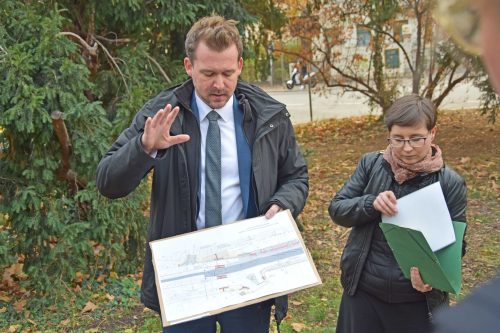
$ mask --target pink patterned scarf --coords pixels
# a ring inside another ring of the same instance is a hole
[[[389,145],[384,152],[384,159],[388,161],[395,176],[395,180],[400,184],[410,179],[423,172],[433,172],[441,169],[444,163],[442,157],[442,153],[440,148],[436,144],[432,144],[431,148],[423,160],[413,164],[408,164],[404,162],[396,156],[391,146]]]

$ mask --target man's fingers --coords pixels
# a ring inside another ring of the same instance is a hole
[[[164,122],[168,127],[170,127],[175,119],[180,110],[180,108],[178,107],[176,107],[170,111],[166,116]]]
[[[275,214],[283,210],[281,207],[275,204],[273,204],[268,210],[265,215],[266,218],[268,219],[272,218]]]
[[[181,135],[171,136],[170,137],[170,143],[172,146],[178,144],[186,142],[190,139],[190,136],[186,134],[179,134]]]

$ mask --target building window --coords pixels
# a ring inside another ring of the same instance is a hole
[[[368,46],[370,43],[371,38],[371,34],[370,30],[364,27],[357,26],[356,30],[357,36],[357,46]]]
[[[403,33],[403,26],[407,25],[409,21],[405,20],[400,20],[393,23],[393,35],[395,39],[399,42],[403,42],[403,38],[404,34]]]
[[[387,49],[389,50],[385,50],[385,64],[387,68],[399,68],[400,64],[399,55],[399,49]]]

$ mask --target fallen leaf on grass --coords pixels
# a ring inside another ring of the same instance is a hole
[[[115,296],[111,295],[108,293],[105,294],[106,299],[110,300],[108,301],[113,301],[115,298]]]
[[[97,308],[97,305],[96,305],[90,301],[88,301],[85,306],[82,310],[81,313],[85,313],[93,311]]]
[[[58,324],[61,326],[66,326],[70,324],[71,320],[70,319],[66,319],[62,321]]]
[[[0,314],[3,313],[4,313],[8,310],[7,309],[6,307],[2,307],[1,309],[0,307]]]
[[[11,325],[8,330],[9,333],[12,333],[17,332],[17,328],[18,329],[20,325]]]
[[[292,304],[298,306],[304,303],[301,301],[291,301]]]
[[[291,325],[293,330],[296,332],[300,332],[307,327],[305,324],[301,323],[292,323]]]
[[[19,313],[20,312],[22,311],[27,302],[27,301],[25,298],[24,300],[20,300],[14,303],[13,306],[14,310]]]
[[[11,297],[4,294],[0,294],[0,301],[6,302],[6,303],[11,301]]]

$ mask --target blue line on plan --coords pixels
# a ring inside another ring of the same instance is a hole
[[[216,267],[213,269],[206,271],[188,274],[183,275],[165,279],[160,280],[162,283],[174,281],[189,278],[200,275],[204,275],[205,278],[213,277],[221,275],[225,275],[246,269],[256,266],[300,255],[304,253],[303,249],[300,247],[294,247],[282,252],[276,253],[271,255],[250,260],[234,264],[227,267]]]

